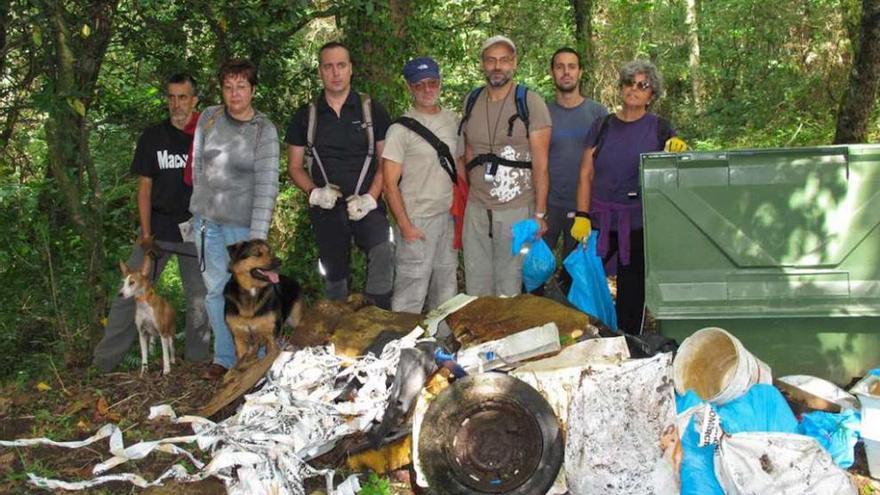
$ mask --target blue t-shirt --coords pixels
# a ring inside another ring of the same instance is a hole
[[[576,192],[582,155],[585,148],[585,137],[595,121],[599,121],[608,113],[606,108],[599,103],[586,98],[580,105],[572,108],[566,108],[553,101],[548,104],[552,122],[552,129],[549,153],[549,171],[550,181],[548,205],[573,211],[576,207]]]
[[[601,200],[624,204],[640,204],[642,199],[629,197],[629,193],[639,191],[639,176],[640,154],[645,153],[662,151],[666,140],[675,135],[675,131],[670,127],[664,136],[658,136],[659,117],[651,113],[647,113],[634,122],[624,122],[615,115],[611,116],[607,126],[600,151],[594,162],[594,175],[592,187],[592,196]],[[600,127],[603,119],[598,119],[593,125],[586,137],[585,142],[588,147],[596,146]],[[631,228],[636,229],[642,226],[641,208],[633,211]]]

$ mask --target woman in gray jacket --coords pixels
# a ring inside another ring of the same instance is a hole
[[[195,133],[193,148],[193,192],[189,208],[194,216],[194,230],[207,293],[205,302],[214,337],[214,362],[205,374],[206,378],[217,379],[236,364],[233,340],[225,322],[223,289],[229,279],[227,246],[247,239],[266,239],[279,189],[279,144],[276,127],[266,116],[252,107],[257,81],[257,68],[247,59],[232,59],[221,65],[219,75],[224,105],[208,107],[201,115]]]

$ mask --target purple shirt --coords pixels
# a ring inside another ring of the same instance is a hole
[[[670,128],[667,136],[658,136],[659,117],[651,113],[647,113],[634,122],[625,122],[612,115],[609,120],[598,156],[594,160],[595,173],[592,186],[592,196],[600,200],[631,206],[630,228],[634,231],[643,227],[641,207],[641,199],[628,197],[630,192],[638,193],[640,189],[639,167],[641,153],[662,151],[666,140],[675,135],[675,131]],[[585,141],[587,147],[596,146],[600,127],[604,119],[597,119],[586,136]],[[611,230],[616,230],[617,218],[611,220]]]

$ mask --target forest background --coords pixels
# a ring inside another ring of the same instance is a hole
[[[399,71],[408,58],[426,54],[438,59],[443,70],[442,104],[458,112],[467,91],[483,82],[477,57],[479,46],[489,35],[506,34],[519,45],[518,79],[550,99],[553,93],[548,57],[560,46],[575,46],[584,57],[583,92],[612,108],[617,107],[616,70],[623,62],[639,57],[654,61],[665,78],[667,93],[654,110],[670,120],[696,150],[800,146],[879,141],[877,100],[880,77],[880,0],[730,0],[726,1],[538,0],[352,0],[330,1],[278,0],[190,0],[90,1],[0,0],[0,381],[26,381],[52,361],[75,367],[88,362],[93,344],[100,338],[109,302],[118,285],[117,261],[127,259],[136,232],[135,180],[128,171],[137,136],[148,124],[167,117],[161,80],[173,71],[190,70],[201,83],[201,107],[220,102],[215,70],[230,56],[250,57],[261,70],[255,105],[284,130],[295,109],[318,93],[316,49],[327,40],[342,40],[352,48],[356,89],[369,92],[397,116],[408,106],[409,98]],[[286,159],[279,164],[282,187],[270,237],[284,263],[284,271],[302,280],[311,298],[319,294],[316,251],[304,210],[305,198],[286,179]],[[168,266],[159,289],[182,309],[181,286],[174,266]]]

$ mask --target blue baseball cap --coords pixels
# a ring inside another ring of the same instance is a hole
[[[435,60],[429,57],[417,57],[407,62],[403,67],[402,74],[408,83],[413,84],[425,79],[440,79],[440,71],[439,66]]]

